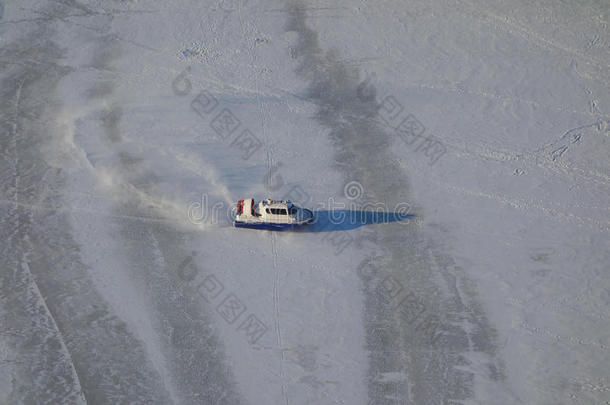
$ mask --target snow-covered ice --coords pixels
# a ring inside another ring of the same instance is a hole
[[[610,404],[610,40],[607,1],[549,3],[433,0],[365,2],[223,0],[209,1],[0,0],[0,266],[0,403],[319,404]],[[316,223],[293,233],[233,229],[230,210],[239,198],[289,198],[317,213]],[[362,212],[381,207],[384,215]]]

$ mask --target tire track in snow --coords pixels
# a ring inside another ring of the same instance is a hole
[[[414,225],[386,224],[366,236],[374,241],[373,251],[379,256],[369,258],[369,273],[361,276],[364,290],[365,312],[363,316],[369,360],[367,382],[370,403],[392,403],[439,404],[454,401],[477,400],[484,403],[490,402],[490,398],[475,398],[475,382],[486,382],[482,390],[477,385],[476,394],[505,396],[515,399],[503,386],[502,363],[497,359],[495,332],[490,326],[479,303],[475,288],[452,258],[442,252],[444,239],[443,234],[425,235]],[[378,107],[376,100],[363,102],[357,99],[358,70],[344,64],[336,51],[322,51],[317,33],[307,26],[304,4],[294,3],[286,31],[297,32],[297,73],[310,83],[308,99],[319,107],[314,119],[329,130],[329,137],[335,146],[336,168],[345,174],[345,181],[359,180],[366,191],[390,206],[409,201],[408,186],[405,175],[395,163],[389,146],[389,135],[375,123]],[[389,303],[383,299],[374,287],[390,274],[422,299],[430,312],[440,317],[442,338],[436,343],[420,339],[416,328],[405,321]],[[364,139],[368,147],[362,148]]]
[[[272,263],[274,271],[273,278],[273,294],[274,318],[276,337],[276,342],[280,353],[279,364],[279,373],[282,396],[286,405],[289,405],[288,393],[286,385],[286,377],[284,368],[284,364],[286,360],[286,355],[282,337],[280,307],[280,294],[279,289],[281,268],[278,264],[278,248],[277,235],[273,232],[268,232],[271,248]],[[261,131],[265,153],[266,153],[267,173],[271,174],[275,164],[272,149],[273,142],[265,126],[266,120],[270,120],[271,116],[267,103],[265,93],[261,90],[259,85],[255,82],[253,93],[256,100],[260,115]],[[238,16],[243,37],[247,37],[247,32],[242,19],[241,1],[238,10]],[[254,68],[256,57],[255,47],[253,44],[249,50],[252,65]],[[270,189],[269,184],[265,184],[265,189]],[[271,180],[269,175],[269,182]]]
[[[279,297],[279,288],[280,268],[277,262],[278,257],[277,244],[277,235],[272,232],[270,236],[271,240],[271,245],[273,260],[274,275],[273,286],[273,296],[275,320],[276,340],[280,353],[280,374],[282,393],[286,405],[289,403],[285,383],[285,375],[284,371],[285,353],[282,337],[280,320]]]

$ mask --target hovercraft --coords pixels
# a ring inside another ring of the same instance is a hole
[[[313,211],[298,207],[290,201],[276,201],[269,199],[262,200],[256,205],[253,198],[244,200],[239,200],[237,204],[237,214],[234,223],[234,227],[245,228],[276,230],[282,230],[295,228],[313,222],[314,218]]]

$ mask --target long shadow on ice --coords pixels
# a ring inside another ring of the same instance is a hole
[[[414,214],[405,213],[363,210],[350,210],[345,209],[341,210],[320,210],[314,211],[314,222],[307,226],[300,228],[301,232],[321,232],[344,231],[355,229],[367,225],[407,221],[410,218],[414,217]]]

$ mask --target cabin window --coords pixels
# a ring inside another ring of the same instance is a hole
[[[287,215],[287,213],[286,209],[274,208],[269,208],[271,209],[267,209],[267,212],[276,215]]]

